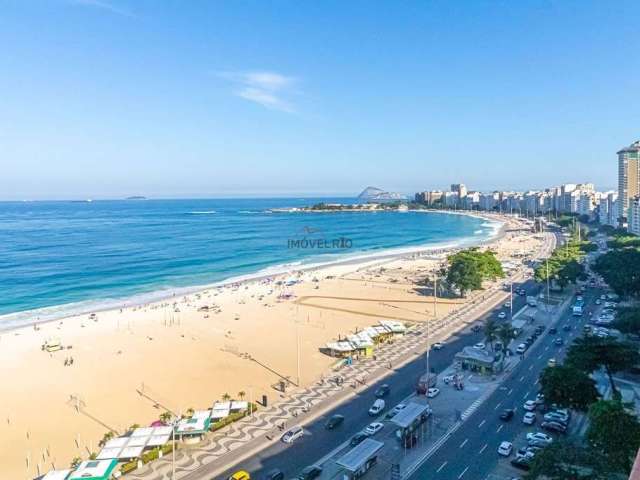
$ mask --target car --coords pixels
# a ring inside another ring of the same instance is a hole
[[[537,446],[532,446],[528,445],[520,448],[516,453],[517,456],[526,456],[532,458],[534,457],[536,453],[542,450],[544,448]]]
[[[449,374],[443,377],[442,376],[442,381],[446,384],[448,384],[452,382],[456,379],[457,375],[455,374]]]
[[[444,348],[444,344],[440,342],[437,342],[433,344],[432,347],[433,350],[442,350],[440,349]]]
[[[427,395],[426,393],[427,398],[433,398],[437,396],[440,392],[440,389],[438,388],[432,387],[427,390]]]
[[[553,411],[552,412],[546,413],[543,417],[545,421],[561,423],[565,425],[568,424],[569,418],[557,412]]]
[[[515,413],[515,409],[506,409],[500,414],[499,418],[504,421],[510,421],[513,417]]]
[[[527,433],[526,438],[529,445],[541,445],[543,446],[551,444],[553,442],[553,438],[546,434],[541,432],[536,432],[534,433]]]
[[[263,480],[284,480],[284,474],[281,470],[277,469],[271,469],[263,478]]]
[[[285,443],[292,443],[299,438],[303,436],[304,432],[305,431],[301,428],[303,427],[296,426],[284,433],[282,437],[282,441]]]
[[[544,394],[540,393],[538,393],[535,400],[536,404],[540,405],[544,404],[544,400],[545,398]]]
[[[533,411],[536,409],[537,405],[535,401],[533,400],[528,400],[524,402],[523,408],[528,411]]]
[[[384,397],[390,393],[390,386],[387,384],[382,384],[375,392],[375,396],[376,398],[380,398]]]
[[[509,302],[505,302],[503,306],[505,308],[509,308],[511,307],[511,303]]]
[[[510,462],[513,467],[526,471],[531,469],[531,460],[526,457],[520,456],[522,457],[517,457]]]
[[[558,432],[561,433],[565,433],[567,429],[567,426],[561,423],[557,422],[542,422],[540,426],[544,429],[550,431]]]
[[[498,448],[498,454],[507,457],[510,455],[513,449],[513,445],[512,443],[507,441],[502,441]]]
[[[547,363],[548,367],[555,367],[557,364],[557,362],[555,358],[550,358]]]
[[[498,316],[499,319],[504,319],[508,316],[507,315],[506,313],[502,311],[502,312],[499,313]]]
[[[600,300],[606,300],[607,298],[608,297],[604,294],[603,293],[600,297]]]
[[[536,419],[536,414],[533,412],[526,412],[523,417],[522,422],[527,425],[532,425],[535,423]]]
[[[602,304],[602,300],[598,298],[598,299],[595,300],[595,304],[597,305],[601,305]]]
[[[558,338],[554,339],[554,343],[556,346],[560,346],[564,345],[564,340],[560,337],[556,337]]]
[[[530,346],[534,343],[535,339],[533,336],[530,336],[525,339],[525,344],[528,346]]]
[[[479,325],[475,325],[471,327],[471,331],[475,333],[477,333],[481,331],[482,329],[483,328]]]
[[[385,401],[379,398],[375,400],[373,404],[368,411],[369,416],[376,416],[380,414],[384,409],[386,405]]]
[[[350,441],[350,446],[354,447],[361,443],[363,441],[369,436],[364,433],[365,432],[359,432],[352,437]]]
[[[383,429],[384,425],[383,423],[377,422],[371,422],[363,431],[363,433],[368,436],[372,436],[379,432],[379,431]]]
[[[524,296],[526,295],[526,291],[523,287],[523,289],[521,289],[518,293],[519,296]]]
[[[229,477],[228,476],[228,480],[250,480],[250,477],[251,478],[249,473],[243,470],[239,470],[233,474]]]
[[[520,343],[516,349],[516,353],[519,354],[524,354],[528,347],[525,343]]]
[[[311,466],[305,467],[297,478],[299,480],[312,480],[320,476],[323,470],[321,466],[313,465]]]
[[[340,426],[344,421],[344,416],[342,415],[336,414],[329,418],[327,422],[325,424],[325,428],[328,430],[332,430]]]
[[[485,344],[481,342],[474,344],[473,348],[480,350],[484,350],[485,348]]]
[[[548,333],[549,335],[553,335],[557,334],[557,328],[555,327],[551,327],[550,329],[549,327]]]
[[[535,328],[535,332],[537,332],[538,334],[543,333],[546,327],[543,325],[539,325]]]
[[[388,418],[388,419],[393,417],[394,416],[406,407],[406,405],[401,403],[397,405],[392,409],[392,410],[388,412],[386,417]]]
[[[563,326],[563,331],[567,332],[571,331],[572,327],[568,324]]]

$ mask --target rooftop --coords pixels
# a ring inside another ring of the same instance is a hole
[[[629,146],[618,151],[617,154],[628,153],[640,152],[640,140],[633,143]]]
[[[358,470],[384,446],[384,443],[368,438],[367,438],[336,461],[336,464],[352,472],[354,472]]]

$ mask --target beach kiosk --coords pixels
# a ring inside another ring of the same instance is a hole
[[[343,469],[341,478],[344,480],[353,480],[361,477],[374,466],[377,464],[377,453],[385,446],[382,442],[367,438],[336,461],[336,464]]]
[[[364,332],[359,332],[359,333],[347,336],[347,339],[352,345],[357,354],[361,356],[367,357],[373,354],[374,343],[372,339]]]
[[[211,410],[201,410],[193,412],[195,413],[189,418],[182,419],[177,423],[175,433],[182,438],[187,436],[187,439],[193,439],[195,438],[199,441],[204,434],[208,431],[211,423]]]
[[[352,356],[355,351],[354,346],[350,342],[346,341],[340,341],[336,342],[331,342],[327,343],[325,349],[320,349],[322,351],[330,356],[338,358],[344,358]]]
[[[379,322],[381,326],[382,326],[393,336],[403,336],[406,332],[407,329],[404,324],[398,321],[390,320],[380,320]]]
[[[503,370],[504,358],[501,352],[493,354],[485,350],[481,350],[471,347],[464,347],[462,351],[455,354],[454,358],[460,365],[462,369],[485,375],[489,375],[498,373]]]
[[[112,473],[117,465],[117,460],[114,459],[110,460],[92,460],[81,462],[79,466],[71,474],[68,478],[68,480],[110,480],[112,477]]]
[[[50,471],[42,477],[38,477],[40,478],[37,480],[67,480],[72,470],[68,469],[64,469],[66,470],[52,470]]]
[[[409,402],[406,407],[391,418],[391,423],[397,426],[396,435],[400,440],[403,440],[414,433],[419,427],[425,423],[432,411],[431,407],[426,403]]]

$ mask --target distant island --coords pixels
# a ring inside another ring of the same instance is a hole
[[[131,197],[126,197],[125,200],[147,200],[147,198],[143,196],[129,196]]]

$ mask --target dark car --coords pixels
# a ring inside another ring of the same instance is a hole
[[[526,338],[525,343],[529,346],[531,346],[534,342],[535,341],[534,337],[530,336]]]
[[[530,470],[531,466],[531,464],[530,466],[531,460],[527,459],[527,457],[518,457],[510,461],[512,466],[519,469],[527,471],[528,470]]]
[[[332,430],[336,428],[342,424],[344,420],[344,416],[340,415],[334,415],[326,422],[325,427],[328,430]]]
[[[545,329],[545,327],[541,325],[540,325],[536,327],[535,331],[538,335],[542,333]]]
[[[563,331],[567,332],[570,331],[571,331],[572,327],[568,324],[563,326]]]
[[[320,476],[323,470],[320,466],[313,465],[304,468],[301,473],[297,478],[299,480],[312,480]]]
[[[514,416],[515,412],[514,409],[506,409],[501,413],[499,418],[502,420],[506,421],[510,421]]]
[[[390,386],[386,384],[382,384],[375,392],[375,396],[376,398],[380,398],[384,397],[390,393]]]
[[[561,433],[565,433],[567,428],[566,426],[559,422],[551,421],[547,421],[549,422],[542,422],[540,426],[544,429],[548,431],[558,432]]]
[[[553,327],[548,330],[548,334],[553,335],[553,334],[557,334],[557,328]]]
[[[353,436],[350,441],[350,446],[356,446],[369,437],[364,433],[360,432]]]
[[[270,471],[263,477],[263,480],[284,480],[284,474],[281,470],[277,469],[274,469]]]
[[[557,346],[562,346],[564,344],[564,340],[561,338],[559,337],[554,340],[554,344]]]

